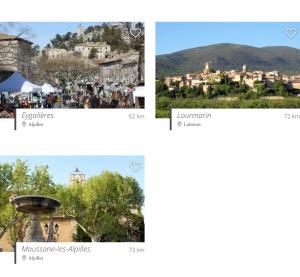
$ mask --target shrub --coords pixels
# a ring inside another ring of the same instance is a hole
[[[171,99],[167,97],[163,96],[164,97],[157,97],[156,102],[157,109],[169,109],[171,101]]]

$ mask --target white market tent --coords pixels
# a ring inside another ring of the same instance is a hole
[[[57,91],[53,86],[47,83],[46,83],[42,85],[42,92],[45,94],[53,93]]]
[[[15,92],[27,93],[32,92],[40,92],[42,88],[41,87],[41,86],[36,85],[28,81],[17,71],[16,70],[9,78],[4,81],[0,83],[0,92],[10,92],[8,93]]]
[[[142,87],[135,87],[133,93],[134,98],[137,97],[145,97],[145,88],[144,86]]]
[[[133,93],[133,100],[135,104],[136,97],[145,97],[145,88],[144,86],[142,87],[135,87]]]

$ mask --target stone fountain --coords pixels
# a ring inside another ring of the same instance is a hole
[[[31,220],[30,225],[25,235],[24,242],[45,242],[45,237],[44,239],[40,221],[40,216],[46,214],[50,214],[55,212],[57,208],[61,205],[59,201],[54,198],[49,197],[40,195],[25,195],[23,196],[19,196],[14,198],[11,202],[15,207],[17,211],[30,215]]]

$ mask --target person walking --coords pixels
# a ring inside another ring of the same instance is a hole
[[[49,94],[47,97],[47,108],[52,108],[53,100],[51,95]]]

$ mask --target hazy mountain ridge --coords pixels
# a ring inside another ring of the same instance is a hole
[[[283,73],[290,74],[300,74],[300,49],[284,46],[269,46],[260,48],[246,45],[233,44],[227,43],[222,43],[183,50],[169,54],[161,55],[156,56],[156,76],[158,77],[162,75],[166,76],[177,75],[183,75],[190,72],[190,73],[202,71],[204,67],[205,62],[210,61],[212,62],[212,68],[216,70],[233,70],[231,69],[241,70],[243,65],[247,63],[249,71],[260,70],[268,71],[277,70]]]

